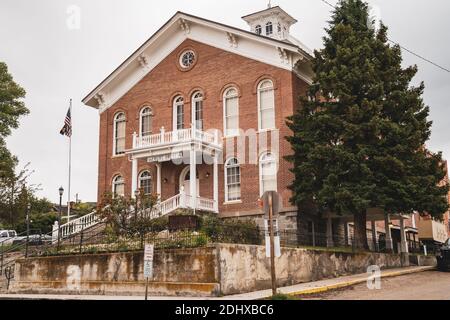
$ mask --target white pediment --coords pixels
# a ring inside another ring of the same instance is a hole
[[[186,40],[189,39],[280,68],[295,72],[301,78],[311,84],[312,73],[309,63],[311,56],[307,51],[295,44],[276,40],[254,34],[250,32],[221,24],[183,13],[178,12],[158,31],[114,71],[98,86],[82,100],[84,104],[98,109],[102,113],[116,102],[158,65],[172,52]],[[299,61],[305,64],[299,68]]]

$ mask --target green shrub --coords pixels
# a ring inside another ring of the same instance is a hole
[[[294,300],[298,300],[295,297],[284,294],[278,293],[280,294],[277,294],[271,297],[270,300],[281,301]]]
[[[150,221],[150,230],[152,230],[152,232],[161,232],[167,230],[169,225],[169,220],[167,216],[163,216],[165,217],[158,218]]]
[[[261,234],[259,229],[255,222],[252,220],[232,219],[222,220],[215,215],[206,215],[202,217],[201,224],[201,231],[207,235],[213,242],[233,243],[240,244],[261,244]]]

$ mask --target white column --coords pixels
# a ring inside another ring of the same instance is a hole
[[[184,186],[181,186],[180,195],[180,207],[182,208],[186,208],[187,204],[186,203],[186,195],[185,191]]]
[[[137,159],[133,159],[132,162],[132,182],[131,195],[134,199],[135,197],[135,192],[138,188],[138,161]]]
[[[406,235],[404,219],[403,217],[401,218],[400,219],[401,243],[401,249],[402,253],[408,253],[408,244],[406,239]]]
[[[191,202],[191,206],[194,210],[195,212],[197,200],[197,188],[196,183],[197,185],[196,160],[196,155],[195,148],[193,145],[192,148],[190,152],[190,190]]]
[[[214,205],[214,209],[216,213],[219,213],[219,189],[218,165],[219,156],[217,152],[216,152],[214,156],[214,162],[213,167],[214,165],[213,172],[213,181]]]
[[[388,213],[386,213],[385,218],[385,226],[386,238],[385,236],[386,244],[386,250],[389,251],[393,251],[393,244],[391,232],[390,225],[390,218]]]
[[[156,163],[157,173],[157,194],[160,198],[161,200],[162,196],[162,185],[161,181],[162,177],[161,178],[162,172],[162,164],[158,163],[157,165]]]

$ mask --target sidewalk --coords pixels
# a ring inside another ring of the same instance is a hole
[[[366,282],[368,278],[368,274],[355,275],[320,281],[301,284],[283,288],[279,288],[279,293],[296,296],[320,293],[331,290],[347,287]],[[143,300],[143,297],[133,296],[92,296],[70,295],[29,295],[23,294],[15,295],[1,294],[0,300],[10,299],[27,300]],[[149,297],[149,300],[177,300],[181,301],[185,300],[258,300],[272,297],[272,290],[263,290],[249,293],[216,298],[212,297],[207,298],[177,297]],[[409,267],[409,268],[382,270],[381,278],[395,277],[409,274],[434,270],[434,267]]]

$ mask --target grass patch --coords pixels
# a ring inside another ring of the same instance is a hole
[[[269,300],[280,301],[298,300],[301,300],[297,297],[284,294],[277,294],[269,298]]]

